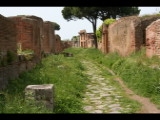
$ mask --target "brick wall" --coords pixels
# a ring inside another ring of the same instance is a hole
[[[55,51],[55,32],[53,23],[49,21],[45,21],[44,24],[44,32],[43,45],[43,49],[44,53],[54,53]]]
[[[109,51],[109,47],[108,49],[109,45],[108,34],[108,26],[104,24],[102,26],[102,37],[101,46],[100,50],[104,53],[108,53]]]
[[[63,51],[63,45],[61,39],[62,38],[58,35],[56,35],[55,38],[56,38],[55,45],[55,53],[57,54]]]
[[[38,57],[38,62],[41,58],[41,54],[43,45],[42,42],[43,38],[42,40],[43,36],[43,31],[44,33],[43,29],[44,31],[43,26],[43,19],[39,17],[35,16],[28,16],[25,18],[29,18],[29,19],[32,24],[33,28],[33,45],[34,47],[33,48],[36,54],[36,57]]]
[[[141,47],[146,45],[146,34],[145,30],[148,25],[154,21],[158,19],[160,19],[160,16],[158,16],[152,15],[154,16],[144,17],[131,16],[129,17],[124,17],[118,20],[114,23],[110,25],[109,24],[108,33],[108,51],[111,52],[117,52],[123,56],[125,56],[131,54],[131,53],[141,49]],[[104,47],[105,48],[106,46],[101,45]],[[105,41],[107,41],[106,39]],[[104,49],[103,51],[105,51]],[[107,40],[107,37],[106,38]]]
[[[86,37],[87,47],[88,48],[94,47],[94,39],[93,35],[95,34],[92,33],[86,33]]]
[[[139,17],[133,16],[129,17],[124,17],[118,20],[110,25],[109,24],[108,33],[109,47],[108,45],[109,52],[117,52],[123,56],[129,55],[131,53],[137,49],[139,49],[139,48],[142,43],[143,38],[142,37],[141,21]]]
[[[157,20],[160,19],[160,16],[155,15],[151,15],[146,17],[142,17],[140,18],[141,20],[141,25],[143,33],[143,43],[145,46],[146,42],[146,30],[147,26],[149,26],[152,22]]]
[[[86,30],[80,30],[79,34],[80,38],[79,37],[80,43],[80,47],[86,48],[87,47],[86,38]]]
[[[16,42],[16,27],[14,23],[12,21],[1,15],[0,16],[0,59],[3,59],[4,55],[5,57],[7,53],[7,51],[12,51],[16,58],[17,49]]]
[[[18,78],[19,74],[20,74],[26,71],[30,70],[36,66],[36,62],[34,61],[25,61],[21,62],[18,62],[11,65],[8,65],[4,67],[0,67],[0,90],[5,89],[9,81],[9,80],[13,80],[17,78]]]
[[[8,83],[9,80],[17,78],[21,73],[31,69],[36,66],[36,65],[41,59],[42,50],[46,48],[48,51],[48,46],[50,50],[49,52],[62,51],[64,48],[63,44],[59,38],[56,43],[55,38],[54,27],[52,23],[53,22],[46,21],[48,22],[43,23],[43,19],[35,16],[28,16],[24,15],[9,17],[7,18],[1,15],[0,16],[0,63],[2,57],[7,55],[7,51],[9,50],[15,53],[16,57],[15,61],[10,64],[6,64],[5,66],[0,66],[0,90],[5,88]],[[29,61],[18,59],[17,54],[17,44],[21,44],[22,50],[30,49],[34,51],[35,55],[35,57],[31,60],[33,61]],[[44,28],[45,25],[45,30]]]
[[[148,57],[152,57],[152,56],[156,55],[160,56],[160,19],[159,19],[155,21],[150,24],[146,29],[146,54]]]
[[[25,50],[30,49],[34,51],[35,53],[35,55],[38,60],[41,59],[41,35],[43,32],[43,21],[42,19],[35,16],[22,16],[24,15],[20,16],[10,17],[8,18],[11,19],[16,25],[17,33],[16,40],[17,38],[17,43],[20,43],[22,47],[22,50]]]
[[[93,35],[95,34],[91,33],[87,33],[86,30],[80,30],[79,35],[80,36],[79,39],[80,43],[80,47],[87,48],[94,47],[94,39]]]
[[[63,50],[72,46],[72,42],[70,41],[62,41]]]

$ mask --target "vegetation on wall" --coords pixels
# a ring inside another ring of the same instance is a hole
[[[98,42],[101,41],[102,37],[102,23],[96,31],[96,36],[98,40]]]
[[[110,18],[110,19],[103,20],[105,21],[103,23],[108,26],[117,20],[115,19]]]
[[[115,19],[109,18],[111,19],[108,19],[104,20],[104,21],[99,27],[96,31],[96,36],[99,42],[100,41],[102,40],[102,25],[104,24],[108,26],[117,20]]]
[[[1,51],[0,53],[0,67],[3,67],[9,64],[12,64],[16,59],[16,53],[12,52],[14,51],[7,50],[6,54],[3,53],[3,55]]]
[[[12,51],[8,50],[7,53],[7,63],[10,64],[16,59],[16,54]]]
[[[19,42],[17,52],[18,56],[23,56],[25,60],[31,60],[32,59],[34,55],[34,51],[30,49],[28,49],[22,50],[21,44]]]

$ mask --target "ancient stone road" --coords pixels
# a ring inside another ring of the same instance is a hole
[[[90,82],[91,83],[87,86],[87,90],[85,94],[85,98],[83,100],[84,105],[85,103],[84,110],[88,113],[126,113],[131,110],[130,105],[125,106],[127,107],[122,107],[121,104],[121,102],[119,101],[122,96],[121,96],[119,91],[116,87],[112,86],[111,85],[109,79],[104,78],[101,74],[101,70],[94,64],[90,62],[85,61],[81,62],[87,67],[87,72],[85,73],[89,76]]]
[[[86,73],[90,80],[90,84],[88,84],[86,92],[84,96],[83,102],[85,106],[83,108],[86,112],[87,113],[131,113],[132,109],[133,109],[131,105],[128,102],[128,105],[122,107],[122,102],[119,100],[123,97],[121,93],[123,91],[118,90],[118,88],[114,87],[110,82],[110,78],[105,78],[101,73],[101,69],[90,61],[82,61],[83,65],[87,67],[87,71]],[[129,98],[137,101],[142,104],[142,106],[141,110],[136,112],[137,113],[160,113],[160,109],[159,111],[154,104],[150,102],[151,101],[147,98],[142,97],[137,95],[132,91],[126,87],[122,81],[118,78],[116,78],[116,79],[125,91]],[[112,75],[114,75],[114,73],[111,73],[113,72],[109,70]]]

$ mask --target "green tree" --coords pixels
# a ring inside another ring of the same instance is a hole
[[[97,24],[98,14],[99,12],[98,7],[64,7],[63,11],[62,9],[62,14],[64,18],[65,19],[69,21],[72,20],[82,19],[85,18],[92,23],[94,36],[95,47],[98,48],[96,33],[96,28]]]
[[[116,21],[117,20],[110,18],[112,19],[108,19],[104,20],[104,21],[99,27],[96,31],[96,35],[99,41],[100,40],[102,39],[102,26],[103,24],[108,25],[109,25]]]
[[[138,15],[140,11],[138,8],[139,7],[64,7],[62,11],[63,18],[69,21],[72,20],[82,19],[85,18],[92,23],[94,36],[95,47],[98,48],[97,38],[96,35],[96,31],[97,19],[101,19],[103,21],[108,18],[116,18],[117,14],[118,15],[122,17],[129,15]]]
[[[100,25],[98,29],[96,31],[96,36],[99,42],[102,38],[102,25]]]
[[[107,19],[103,21],[105,22],[102,22],[106,25],[109,25],[116,21],[117,20],[110,18],[112,19]]]
[[[122,17],[134,15],[139,15],[140,11],[138,8],[139,7],[99,7],[99,20],[100,18],[103,22],[105,19],[111,18],[116,19],[117,15],[121,16]]]
[[[77,41],[78,40],[78,36],[73,36],[71,40],[73,41]]]

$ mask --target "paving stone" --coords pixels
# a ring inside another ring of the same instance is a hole
[[[86,106],[83,108],[85,111],[89,111],[93,110],[93,107],[92,106]]]
[[[116,107],[120,107],[120,104],[112,104],[107,107],[111,108]]]
[[[92,97],[96,95],[94,94],[88,93],[87,96],[88,96]]]
[[[91,101],[92,104],[93,102],[95,106],[103,104],[102,103],[102,101]]]
[[[107,91],[111,91],[112,89],[105,87],[100,89]]]
[[[100,83],[100,85],[105,86],[107,85],[104,83]]]
[[[114,107],[109,110],[114,111],[119,111],[123,109],[120,107]]]
[[[115,114],[120,113],[122,112],[117,111],[113,111],[108,113],[117,113]]]
[[[99,105],[95,107],[98,109],[102,109],[107,105],[102,104],[104,105]]]
[[[104,78],[98,78],[99,81],[104,80],[106,79]]]
[[[99,95],[102,97],[107,97],[111,96],[111,94],[103,93]]]
[[[101,110],[94,110],[93,113],[103,113],[103,111]]]
[[[121,111],[125,109],[126,110],[130,110],[129,106],[126,106],[126,108],[122,108],[120,105],[119,100],[120,99],[123,97],[118,94],[122,93],[118,91],[115,87],[111,85],[109,79],[104,78],[101,74],[101,70],[93,64],[87,61],[82,63],[87,64],[88,70],[89,71],[85,73],[89,76],[90,82],[89,86],[88,84],[87,87],[87,92],[85,93],[86,99],[83,99],[83,103],[84,101],[87,105],[83,108],[89,113],[121,113]]]
[[[100,100],[102,98],[100,97],[96,97],[92,98],[89,99],[93,100]]]
[[[114,96],[117,98],[122,98],[122,96]]]

